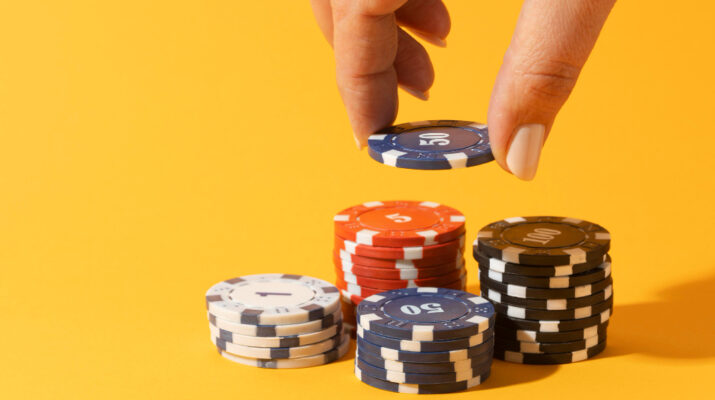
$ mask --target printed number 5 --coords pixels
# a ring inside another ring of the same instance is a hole
[[[397,223],[404,223],[409,222],[411,221],[411,217],[403,215],[400,215],[399,213],[396,213],[392,214],[386,215],[387,218]]]
[[[427,313],[437,313],[444,312],[439,303],[426,303],[419,306],[411,305],[402,305],[401,310],[404,314],[411,315],[416,315],[421,314],[423,310]]]

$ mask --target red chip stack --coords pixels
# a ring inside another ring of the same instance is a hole
[[[401,201],[376,201],[361,204],[341,211],[334,217],[335,231],[335,247],[333,258],[336,274],[336,285],[342,292],[344,322],[347,327],[355,327],[354,308],[363,298],[392,289],[415,287],[439,287],[464,290],[466,283],[466,271],[463,257],[465,228],[465,216],[453,208],[433,202]]]

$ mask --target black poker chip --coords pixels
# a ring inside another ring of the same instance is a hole
[[[594,315],[599,314],[611,308],[613,304],[613,296],[606,300],[591,306],[587,306],[575,309],[557,310],[548,310],[532,309],[515,306],[506,305],[499,303],[494,303],[495,311],[509,317],[531,320],[577,320],[590,317]]]
[[[558,299],[586,297],[603,290],[612,283],[612,277],[610,276],[600,281],[591,284],[568,288],[551,289],[545,288],[533,288],[519,285],[505,284],[491,279],[485,276],[480,276],[481,287],[492,289],[507,295],[527,299]]]
[[[594,346],[587,349],[579,350],[571,352],[557,353],[550,353],[536,354],[511,351],[503,348],[495,349],[494,357],[506,361],[525,364],[563,364],[583,361],[595,356],[603,351],[606,347],[607,342],[606,339]]]
[[[503,261],[499,259],[489,257],[481,253],[475,248],[473,252],[474,259],[481,265],[485,265],[491,270],[503,273],[516,274],[527,276],[542,277],[570,276],[591,270],[599,266],[602,262],[606,261],[607,256],[580,264],[562,265],[531,265],[514,263]]]
[[[545,353],[562,353],[588,349],[595,346],[606,339],[606,335],[597,335],[591,337],[579,340],[566,342],[554,343],[525,342],[519,341],[515,341],[501,338],[495,347],[501,350],[515,351],[515,352],[536,354]]]
[[[610,320],[611,313],[611,307],[602,312],[586,318],[565,320],[533,320],[510,317],[498,312],[496,319],[497,323],[503,326],[515,329],[532,330],[540,332],[562,332],[580,330],[595,325],[602,324]]]
[[[479,273],[487,276],[493,280],[507,284],[512,284],[537,288],[549,288],[553,289],[562,288],[568,288],[590,284],[604,279],[611,275],[611,262],[608,260],[597,267],[589,271],[574,275],[553,277],[538,277],[526,276],[518,274],[502,273],[491,269],[486,265],[479,263]]]
[[[526,342],[551,343],[557,343],[568,342],[586,339],[596,335],[605,336],[606,334],[609,321],[578,330],[561,332],[541,332],[533,330],[523,329],[516,329],[512,327],[506,327],[502,325],[495,325],[495,332],[499,340],[508,340]]]
[[[548,216],[534,216],[530,217],[514,217],[492,223],[480,229],[475,242],[475,249],[490,257],[513,263],[540,265],[562,265],[581,264],[600,259],[606,254],[610,247],[610,233],[600,225],[580,219]]]
[[[609,285],[603,290],[588,296],[576,298],[538,299],[514,297],[510,296],[484,286],[483,285],[481,295],[494,303],[498,303],[515,306],[533,309],[552,310],[563,310],[574,309],[594,305],[611,297],[613,293],[612,285]]]

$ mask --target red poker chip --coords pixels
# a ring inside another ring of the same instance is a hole
[[[460,269],[464,267],[464,261],[462,258],[459,262],[455,262],[429,268],[407,268],[399,269],[377,268],[355,264],[343,263],[338,259],[334,259],[334,263],[337,270],[340,270],[345,273],[350,273],[357,276],[380,279],[398,279],[402,280],[417,279],[421,279],[439,276]]]
[[[456,240],[431,246],[395,247],[380,247],[361,244],[351,241],[335,236],[335,248],[344,250],[348,253],[361,256],[396,260],[401,259],[412,260],[444,256],[445,257],[454,256],[464,251],[464,234]]]
[[[334,222],[336,235],[344,239],[371,246],[394,247],[417,246],[428,246],[451,241],[456,239],[465,232],[465,218],[462,213],[453,208],[433,202],[401,201],[391,201],[381,202],[375,201],[348,208],[335,215]]]
[[[382,279],[371,277],[358,276],[341,270],[336,268],[336,274],[339,279],[347,283],[350,283],[373,289],[398,289],[412,287],[437,287],[441,285],[448,284],[460,278],[466,271],[462,269],[455,270],[439,276],[420,279]]]
[[[336,249],[333,252],[334,256],[334,260],[339,260],[343,265],[358,264],[366,267],[392,269],[401,269],[405,268],[410,269],[430,268],[447,264],[452,264],[456,266],[463,258],[462,253],[458,253],[451,255],[413,260],[395,259],[384,259],[360,256],[351,254],[344,250]]]
[[[336,286],[340,289],[363,299],[373,295],[381,293],[391,289],[378,289],[366,287],[363,287],[359,285],[348,283],[339,278],[336,278]],[[440,285],[441,288],[464,290],[466,283],[466,274],[453,282],[444,285]]]

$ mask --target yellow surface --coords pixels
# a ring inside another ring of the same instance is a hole
[[[715,263],[714,206],[715,137],[713,130],[715,7],[706,2],[622,2],[616,6],[575,92],[554,127],[536,180],[526,184],[504,173],[496,164],[445,172],[408,171],[387,167],[356,151],[334,82],[332,55],[314,23],[307,1],[260,2],[230,1],[99,1],[2,1],[0,9],[0,395],[4,399],[197,399],[264,398],[345,399],[386,398],[393,395],[361,384],[352,375],[351,357],[324,367],[299,370],[264,370],[236,365],[219,357],[210,344],[203,299],[205,290],[218,280],[249,273],[284,272],[307,274],[331,280],[332,215],[340,208],[375,199],[415,199],[443,202],[466,213],[470,240],[485,223],[514,215],[555,214],[585,218],[603,224],[612,232],[616,302],[607,351],[595,360],[567,366],[522,366],[495,361],[492,378],[477,391],[455,394],[452,398],[606,398],[695,398],[710,395],[715,367]],[[434,118],[485,119],[491,86],[517,16],[519,2],[448,1],[454,21],[448,49],[430,49],[438,75],[427,103],[403,96],[398,122]],[[476,264],[470,259],[470,290],[476,291]]]

